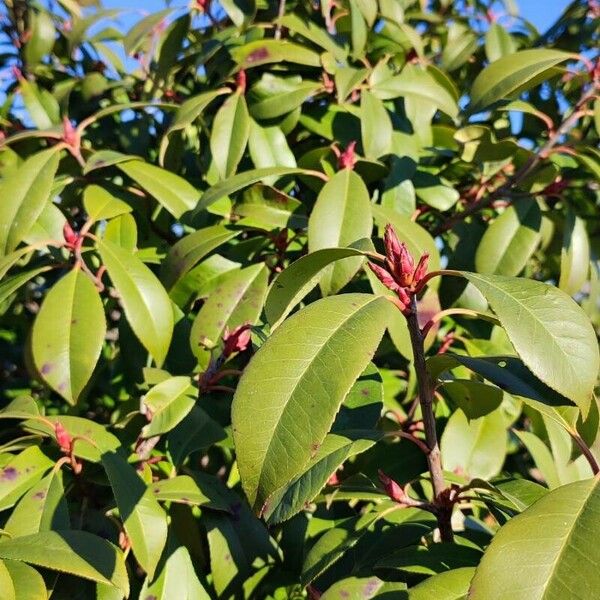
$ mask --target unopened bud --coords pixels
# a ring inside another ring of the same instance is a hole
[[[245,93],[247,83],[247,79],[245,70],[241,70],[237,73],[236,77],[236,81],[237,89],[241,94]]]
[[[79,235],[74,231],[68,222],[65,222],[63,229],[63,235],[67,248],[74,249],[79,239]]]
[[[371,262],[368,262],[368,266],[375,275],[384,286],[392,291],[397,293],[400,288],[398,284],[387,270],[382,267]]]
[[[230,334],[226,328],[223,337],[224,343],[223,356],[228,357],[234,353],[245,351],[251,340],[251,323],[247,323],[236,327]]]
[[[406,495],[404,491],[398,483],[385,474],[382,470],[378,470],[379,479],[383,486],[385,491],[389,498],[399,503],[404,503],[406,500]]]
[[[415,284],[418,284],[421,280],[427,274],[429,262],[429,254],[425,252],[421,257],[417,266],[415,270],[413,279],[414,279]]]
[[[60,422],[56,422],[54,427],[56,440],[60,448],[63,452],[68,453],[71,451],[72,438]]]
[[[356,141],[352,141],[343,152],[340,153],[338,163],[340,168],[346,168],[352,170],[354,167],[357,161],[355,153]]]

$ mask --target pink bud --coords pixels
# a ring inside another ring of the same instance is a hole
[[[237,73],[236,78],[237,90],[242,94],[244,94],[246,89],[247,81],[246,72],[243,70],[241,70]]]
[[[401,254],[401,245],[397,235],[393,226],[388,223],[385,228],[384,239],[384,243],[386,255],[389,261],[394,264],[400,260]]]
[[[418,284],[423,277],[427,274],[429,262],[429,254],[425,252],[421,257],[417,266],[415,270],[413,279],[414,279],[415,284]]]
[[[247,323],[237,327],[229,334],[227,327],[223,335],[224,345],[223,354],[226,358],[236,352],[243,352],[248,346],[251,339],[251,323]]]
[[[392,276],[387,270],[380,266],[370,262],[367,263],[369,267],[383,285],[392,291],[397,293],[400,288],[399,286]]]
[[[343,152],[340,153],[338,163],[340,168],[346,168],[352,170],[354,167],[357,161],[355,153],[356,141],[352,141]]]
[[[67,116],[63,116],[63,140],[70,146],[74,147],[78,145],[77,133],[71,122]]]
[[[399,287],[397,291],[397,293],[398,297],[405,307],[408,307],[410,304],[410,297],[407,291],[403,288]]]
[[[385,491],[390,498],[396,502],[400,503],[404,503],[406,499],[405,493],[399,484],[385,474],[382,470],[378,470],[378,475],[381,482],[383,486]]]
[[[79,235],[74,231],[68,222],[65,222],[63,229],[63,236],[66,243],[66,246],[72,249],[75,247],[79,239]]]
[[[60,448],[63,452],[67,453],[71,451],[72,438],[60,422],[56,422],[54,427],[55,431],[55,436],[58,444]]]

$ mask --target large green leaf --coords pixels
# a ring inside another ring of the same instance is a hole
[[[278,178],[287,175],[300,174],[320,177],[323,175],[310,170],[290,167],[268,167],[239,173],[218,183],[212,187],[203,194],[199,203],[194,212],[194,214],[205,209],[218,200],[253,184],[268,178],[276,177]]]
[[[478,247],[475,259],[475,265],[478,273],[491,273],[500,275],[517,276],[522,270],[540,242],[542,216],[537,202],[529,198],[517,201],[508,207],[486,230]]]
[[[286,40],[266,39],[252,41],[241,46],[232,49],[231,53],[233,60],[237,62],[241,69],[246,69],[270,63],[279,63],[283,61],[315,67],[320,67],[320,58],[319,54],[304,46],[292,43]]]
[[[141,160],[131,160],[123,162],[119,162],[116,166],[130,177],[141,187],[152,196],[167,210],[175,217],[179,218],[186,212],[195,208],[200,197],[200,193],[187,181],[181,177],[167,170],[145,162]]]
[[[155,498],[151,490],[145,485],[132,466],[118,454],[113,452],[108,452],[102,455],[102,462],[112,488],[123,525],[136,558],[148,575],[152,579],[167,539],[167,516]]]
[[[361,177],[349,169],[343,169],[336,174],[322,188],[309,218],[308,235],[309,252],[313,252],[324,248],[342,247],[350,245],[363,238],[370,237],[372,229],[371,205],[368,191]],[[320,281],[320,285],[324,295],[335,293],[345,286],[356,273],[364,260],[360,257],[351,257],[337,262],[325,268]]]
[[[519,51],[503,57],[490,64],[476,77],[471,89],[471,103],[469,107],[469,113],[478,113],[499,101],[513,96],[543,81],[549,70],[560,63],[573,58],[573,55],[558,50],[543,48]]]
[[[318,250],[302,257],[290,265],[273,280],[265,302],[265,312],[272,329],[276,328],[287,316],[296,305],[319,282],[321,270],[332,262],[346,258],[365,256],[365,252],[355,248],[328,248]]]
[[[296,167],[296,161],[293,153],[287,143],[285,136],[279,127],[262,127],[252,120],[251,125],[249,139],[249,147],[250,155],[254,164],[258,168],[265,168],[274,166],[291,167]]]
[[[408,600],[465,600],[468,592],[470,583],[475,571],[474,567],[463,567],[440,573],[428,578],[409,590]]]
[[[235,173],[238,165],[244,153],[247,144],[250,131],[250,119],[244,94],[238,91],[228,97],[218,111],[215,116],[211,132],[210,145],[213,160],[221,179],[226,179]]]
[[[276,118],[292,111],[297,108],[312,94],[321,86],[318,82],[310,81],[303,81],[298,77],[284,78],[275,76],[269,73],[264,73],[259,81],[251,89],[249,95],[249,110],[252,117],[259,120]]]
[[[140,598],[158,600],[210,600],[210,597],[198,579],[188,551],[183,545],[177,548],[170,550],[160,569],[160,571],[153,581],[149,576],[145,581],[140,594]]]
[[[166,356],[171,340],[174,324],[171,303],[165,290],[154,274],[136,257],[112,242],[97,240],[97,247],[103,262],[120,297],[128,321],[136,335],[154,359],[158,366],[161,366]]]
[[[84,192],[83,199],[83,203],[89,219],[95,221],[112,218],[132,211],[132,207],[123,201],[116,198],[107,190],[96,184],[87,187]]]
[[[406,591],[406,584],[402,582],[391,582],[382,580],[375,576],[369,577],[349,577],[336,582],[330,587],[320,596],[321,600],[369,600],[379,598],[383,600],[394,598],[401,600],[405,597]]]
[[[494,537],[475,573],[469,592],[469,600],[487,600],[491,598],[518,600],[561,600],[567,598],[577,598],[581,600],[595,600],[600,588],[600,571],[597,567],[600,561],[600,546],[596,543],[600,532],[600,480],[593,478],[560,487],[545,495],[522,513],[509,521]]]
[[[9,508],[14,505],[21,496],[42,478],[45,472],[52,467],[53,463],[37,446],[31,446],[9,460],[5,462],[0,470],[0,511]]]
[[[9,517],[4,528],[12,537],[16,537],[36,533],[40,531],[70,529],[69,513],[63,485],[61,471],[53,471],[31,488],[21,499]]]
[[[590,244],[584,220],[570,211],[567,217],[563,234],[563,241],[561,254],[559,288],[569,295],[573,295],[578,293],[588,278],[590,254]]]
[[[71,404],[75,404],[90,378],[98,360],[106,332],[106,323],[103,306],[98,291],[88,275],[79,268],[75,268],[50,289],[34,322],[32,337],[32,351],[35,364],[44,381]]]
[[[52,570],[71,574],[94,581],[111,585],[119,589],[125,597],[129,595],[129,582],[123,556],[120,550],[102,538],[85,531],[62,530],[60,531],[47,531],[11,539],[2,538],[0,542],[0,558],[25,562]]]
[[[0,194],[4,200],[0,203],[0,257],[11,253],[25,237],[43,210],[51,195],[52,184],[58,167],[59,159],[59,152],[54,148],[32,155],[0,182]]]
[[[226,274],[204,304],[195,319],[190,334],[190,341],[191,349],[198,359],[200,366],[206,368],[210,360],[210,346],[219,344],[226,327],[231,331],[236,327],[248,322],[254,324],[261,314],[268,283],[268,273],[264,265],[253,265],[244,269]]]
[[[172,289],[181,278],[204,257],[214,249],[236,236],[239,232],[228,228],[222,225],[213,225],[196,231],[184,237],[171,247],[161,267],[161,279],[167,290]]]
[[[382,101],[369,91],[366,90],[361,93],[361,133],[362,145],[365,157],[374,160],[390,152],[392,143],[392,123],[389,115]]]
[[[586,416],[589,409],[592,393],[600,365],[600,357],[595,333],[583,310],[568,296],[556,288],[539,281],[493,275],[485,275],[463,272],[463,276],[471,282],[481,292],[500,321],[515,349],[527,367],[545,384],[576,403]]]
[[[254,509],[263,513],[270,496],[300,473],[320,447],[344,398],[371,358],[383,334],[391,305],[386,299],[363,294],[349,294],[320,300],[297,313],[284,323],[260,349],[244,372],[237,389],[232,406],[233,433],[243,487]],[[261,423],[260,429],[255,426],[257,416]]]
[[[25,563],[15,560],[4,560],[3,563],[7,573],[10,577],[14,591],[14,600],[48,600],[48,595],[43,577],[39,572]],[[4,593],[6,588],[0,587],[0,594]],[[4,600],[4,596],[0,596]]]

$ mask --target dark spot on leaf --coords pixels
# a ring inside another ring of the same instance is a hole
[[[73,325],[77,324],[78,320],[76,319],[72,319],[71,321],[71,325]]]
[[[156,487],[153,490],[153,492],[157,494],[158,493],[160,492],[160,488]]]
[[[46,493],[44,491],[40,491],[35,494],[34,494],[33,498],[38,500],[42,500],[46,497]]]
[[[364,396],[369,396],[370,392],[368,388],[365,388],[361,390],[361,394]]]
[[[223,307],[223,305],[220,301],[216,306],[219,308]]]
[[[379,584],[379,583],[377,579],[370,579],[366,584],[363,591],[363,594],[365,598],[371,598],[373,594],[377,591]]]
[[[17,470],[13,467],[7,467],[3,469],[1,478],[0,479],[7,481],[13,481],[17,478],[18,474]]]
[[[54,365],[51,363],[44,363],[41,368],[40,371],[42,375],[46,375],[47,374],[53,369]]]
[[[341,590],[340,592],[340,596],[343,598],[348,598],[350,597],[350,593],[346,590]]]
[[[149,595],[147,596],[146,596],[145,600],[158,600],[157,597],[158,596],[153,595]]]
[[[224,560],[227,562],[231,562],[231,555],[229,553],[224,555]]]
[[[257,49],[248,55],[246,59],[246,63],[252,63],[258,61],[263,60],[269,57],[269,51],[264,47]]]

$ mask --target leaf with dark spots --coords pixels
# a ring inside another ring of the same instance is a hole
[[[0,477],[0,479],[3,479],[7,481],[13,481],[17,478],[18,474],[17,470],[15,468],[11,467],[7,467],[2,470],[2,474]]]

